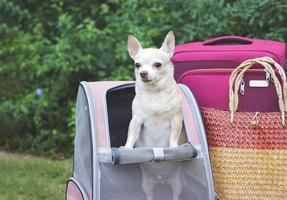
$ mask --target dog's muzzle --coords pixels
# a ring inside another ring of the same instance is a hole
[[[148,72],[146,71],[142,71],[141,73],[140,71],[140,76],[142,81],[144,82],[148,82],[152,81],[148,79]]]
[[[146,79],[147,79],[148,73],[147,71],[141,71],[140,74],[141,78]]]

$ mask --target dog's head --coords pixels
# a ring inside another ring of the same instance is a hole
[[[130,56],[134,61],[136,81],[144,84],[152,84],[164,79],[173,79],[173,65],[170,58],[173,54],[175,45],[175,40],[174,35],[171,30],[166,36],[161,48],[157,49],[158,48],[142,48],[137,38],[131,35],[128,36],[128,51]]]

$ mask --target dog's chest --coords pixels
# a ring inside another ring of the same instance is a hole
[[[164,147],[169,146],[170,125],[170,120],[163,120],[156,118],[152,118],[147,120],[146,120],[141,128],[141,132],[136,144],[136,146],[155,147]]]
[[[180,101],[179,97],[174,94],[158,93],[160,94],[148,95],[140,95],[135,98],[133,107],[134,106],[133,110],[136,114],[141,116],[146,120],[153,118],[161,119],[165,119],[165,120],[169,119],[172,115],[180,109]]]
[[[137,141],[136,146],[141,146],[162,147],[169,146],[169,138],[170,132],[171,118],[175,116],[179,112],[180,108],[180,102],[179,98],[175,95],[169,94],[159,94],[153,95],[137,96],[137,98],[135,99],[133,111],[135,111],[135,115],[141,116],[143,120],[143,124],[141,128],[141,133],[139,138]]]

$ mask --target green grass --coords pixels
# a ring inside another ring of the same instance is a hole
[[[13,154],[0,151],[0,199],[3,200],[63,200],[65,196],[65,187],[66,181],[71,174],[72,170],[72,160],[57,161],[44,158],[35,157],[28,155]]]

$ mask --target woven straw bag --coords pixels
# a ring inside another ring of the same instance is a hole
[[[285,117],[287,96],[286,77],[282,67],[269,57],[262,57],[264,58],[251,59],[244,62],[235,69],[232,73],[229,80],[229,111],[207,108],[202,108],[202,113],[206,129],[212,167],[214,179],[215,189],[220,199],[225,200],[287,200],[287,131],[285,127]],[[275,86],[279,104],[280,112],[236,112],[238,105],[238,91],[245,72],[254,65],[258,63],[264,67],[266,71],[270,74]],[[278,79],[272,66],[273,65],[279,73],[281,80]]]

